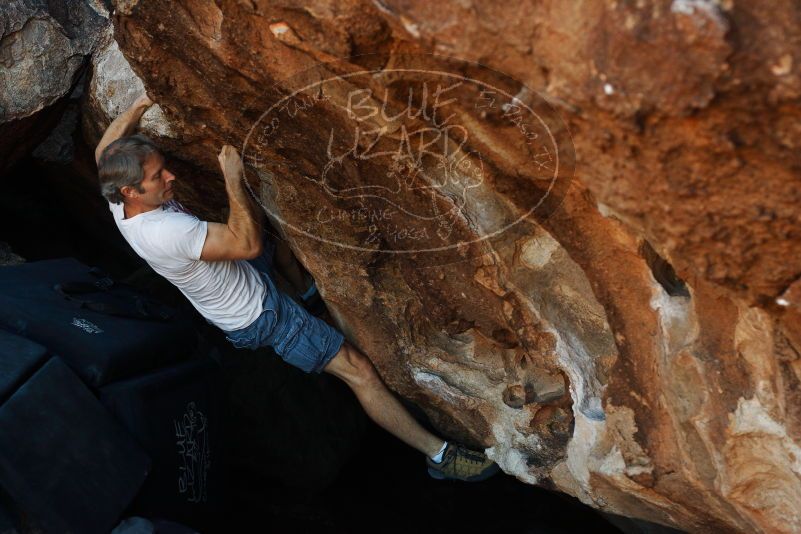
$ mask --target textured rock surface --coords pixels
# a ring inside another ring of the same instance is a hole
[[[92,118],[87,123],[87,129],[92,128],[90,136],[98,138],[113,119],[133,104],[137,97],[145,91],[142,81],[136,75],[123,55],[113,37],[113,28],[109,26],[101,36],[96,50],[92,57],[92,66],[94,74],[91,81],[85,116]],[[144,114],[140,123],[140,131],[157,141],[161,141],[165,138],[175,137],[175,133],[157,103]]]
[[[0,9],[0,159],[0,171],[8,167],[42,140],[58,118],[62,109],[46,109],[72,89],[91,52],[102,29],[108,25],[107,13],[101,2],[90,0],[71,0],[56,2],[41,0],[11,0],[3,3]]]
[[[340,224],[324,226],[325,237],[347,245],[359,244],[371,229],[353,211],[361,207],[389,244],[393,222],[382,217],[385,201],[370,198],[359,204],[328,193],[311,179],[325,161],[329,132],[354,119],[339,109],[300,102],[275,136],[263,127],[260,151],[248,157],[252,184],[309,270],[348,337],[369,354],[391,387],[421,405],[442,430],[487,448],[504,470],[527,482],[553,486],[601,509],[701,532],[796,532],[801,530],[801,313],[799,195],[801,12],[796,4],[778,0],[758,4],[735,0],[522,2],[513,9],[487,3],[376,0],[372,2],[185,2],[118,2],[114,33],[120,49],[159,106],[171,133],[160,138],[169,153],[196,166],[183,175],[184,191],[197,206],[220,206],[224,190],[215,175],[217,150],[225,142],[246,147],[253,125],[298,82],[286,80],[322,61],[371,52],[387,53],[400,66],[410,50],[450,54],[477,61],[517,78],[530,89],[493,77],[519,99],[501,99],[511,107],[537,103],[535,92],[543,93],[565,118],[575,146],[575,176],[569,189],[547,198],[541,209],[495,238],[439,255],[388,254],[326,244],[297,232],[327,209]],[[449,228],[461,241],[485,233],[487,221],[527,214],[540,182],[526,146],[516,143],[499,107],[476,122],[475,110],[458,104],[448,109],[475,134],[461,152],[479,152],[488,179],[471,185],[470,196]],[[111,109],[124,105],[113,82],[123,62],[97,60],[89,135],[97,135]],[[354,159],[339,161],[332,178],[341,192],[400,172],[385,155],[366,165]],[[315,71],[309,81],[385,64],[364,56]],[[442,191],[434,206],[453,204],[452,191]],[[410,192],[408,209],[423,207],[423,197]],[[355,89],[386,80],[352,82]]]
[[[13,252],[10,246],[6,243],[0,241],[0,265],[14,265],[24,263],[25,259]]]

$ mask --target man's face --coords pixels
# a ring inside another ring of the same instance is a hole
[[[174,194],[172,184],[176,177],[164,167],[165,161],[163,156],[157,153],[153,153],[148,156],[143,166],[143,179],[140,185],[139,191],[135,192],[135,198],[147,207],[154,208],[173,198]]]

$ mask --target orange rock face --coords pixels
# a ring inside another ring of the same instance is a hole
[[[486,2],[370,1],[287,3],[283,2],[118,1],[114,24],[118,46],[163,113],[152,133],[188,170],[182,177],[184,199],[199,212],[214,216],[225,202],[222,181],[215,175],[217,151],[223,142],[240,146],[247,160],[249,185],[311,273],[345,334],[369,355],[392,389],[421,405],[444,433],[487,448],[504,470],[524,481],[559,488],[600,509],[700,532],[801,532],[801,274],[799,97],[801,93],[801,11],[791,1],[685,0],[643,2],[530,0],[511,7]],[[115,96],[100,82],[90,108],[103,126],[103,99]],[[113,75],[96,62],[98,82]]]

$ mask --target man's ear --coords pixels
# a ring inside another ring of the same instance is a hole
[[[137,189],[131,186],[124,186],[120,188],[120,192],[124,198],[135,198],[139,195]]]

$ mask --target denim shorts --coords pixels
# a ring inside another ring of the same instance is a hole
[[[322,320],[309,314],[304,308],[287,295],[279,291],[266,271],[261,269],[265,268],[264,256],[268,256],[271,261],[272,251],[265,248],[265,255],[250,262],[260,273],[265,282],[266,292],[262,305],[262,312],[256,320],[247,327],[232,331],[226,331],[226,338],[237,348],[245,348],[253,350],[269,345],[284,361],[308,373],[314,372],[320,373],[340,349],[344,341],[342,334]]]

